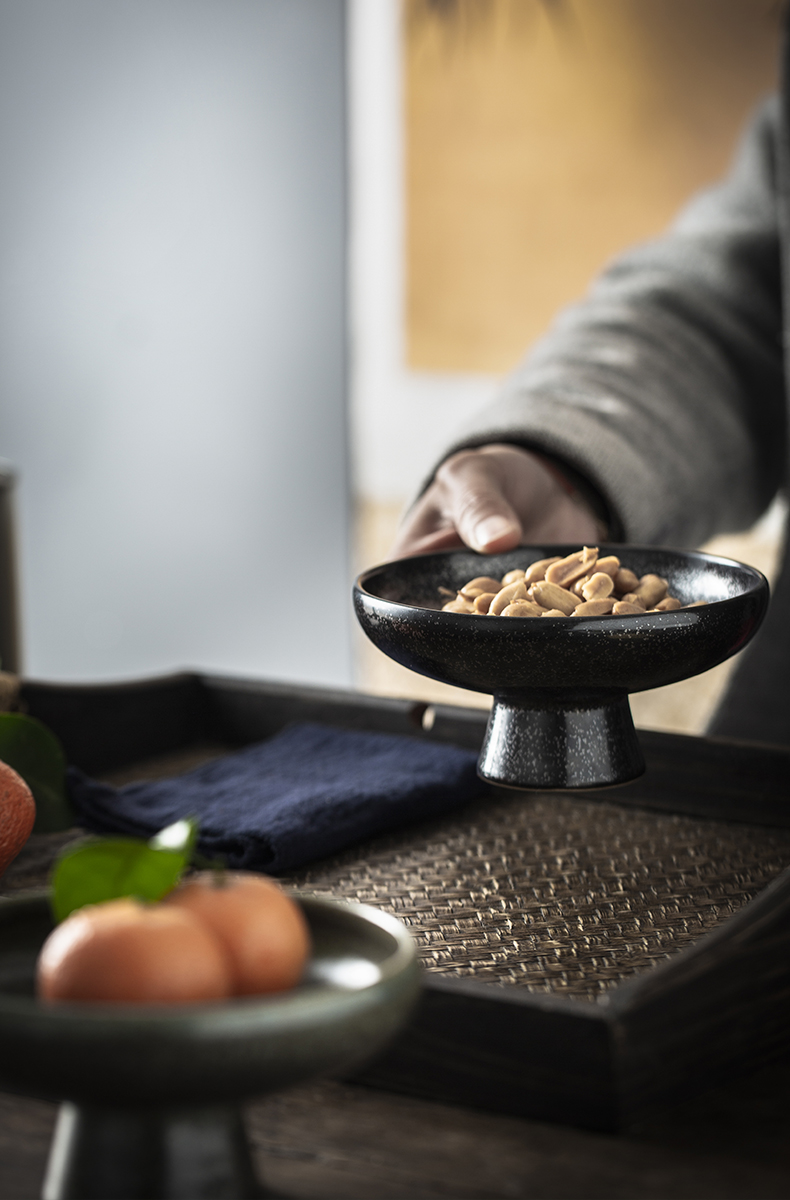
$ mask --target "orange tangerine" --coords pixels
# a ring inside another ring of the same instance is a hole
[[[310,951],[310,939],[306,920],[299,906],[270,878],[250,873],[217,873],[209,871],[193,876],[164,900],[165,907],[187,911],[206,925],[221,943],[227,953],[235,994],[253,994],[286,990],[299,982]]]
[[[0,875],[2,875],[10,863],[18,854],[27,841],[32,831],[36,815],[35,803],[31,790],[18,773],[5,763],[0,760]]]
[[[232,985],[225,952],[207,927],[184,908],[145,905],[134,899],[126,898],[84,907],[73,913],[49,935],[38,958],[37,994],[46,1000],[158,1003],[179,1003],[223,999],[231,993]]]

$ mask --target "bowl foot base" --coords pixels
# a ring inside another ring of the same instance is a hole
[[[634,727],[626,692],[586,697],[533,693],[523,696],[495,697],[478,766],[479,775],[488,782],[524,789],[568,789],[610,786],[634,779],[644,772],[645,763]]]
[[[52,1144],[42,1200],[209,1200],[258,1200],[266,1194],[257,1184],[241,1115],[233,1106],[172,1110],[90,1107],[64,1103],[61,1107]]]

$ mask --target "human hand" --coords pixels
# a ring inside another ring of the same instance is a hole
[[[539,456],[513,445],[492,444],[454,454],[442,463],[429,487],[405,517],[391,552],[393,557],[403,557],[468,546],[481,553],[499,553],[525,543],[569,542],[595,545],[600,538],[599,525],[591,509],[576,495],[571,496]]]

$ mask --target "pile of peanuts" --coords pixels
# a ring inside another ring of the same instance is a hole
[[[622,565],[614,554],[600,558],[598,548],[584,547],[565,557],[553,557],[534,562],[526,570],[512,569],[500,580],[487,576],[473,578],[456,593],[440,587],[440,594],[452,597],[443,607],[442,611],[468,614],[514,617],[568,617],[639,614],[677,610],[684,607],[679,600],[669,594],[667,580],[655,574],[638,575]]]

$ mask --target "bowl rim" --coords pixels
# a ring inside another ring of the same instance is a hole
[[[602,543],[599,549],[614,553],[621,549],[652,553],[673,554],[683,559],[732,568],[749,573],[753,578],[751,584],[736,595],[701,605],[685,606],[678,610],[614,615],[610,614],[590,615],[575,619],[570,625],[567,617],[540,618],[541,628],[545,623],[551,628],[564,628],[577,631],[588,626],[588,622],[614,630],[620,628],[620,622],[631,624],[636,620],[654,625],[677,624],[677,618],[682,614],[704,619],[705,611],[739,603],[747,596],[757,596],[766,591],[770,594],[770,582],[759,569],[738,560],[697,550],[690,550],[639,543]],[[368,568],[357,575],[352,591],[365,600],[388,606],[397,611],[404,610],[430,614],[448,624],[467,623],[468,613],[455,613],[382,597],[367,588],[367,580],[373,575],[386,569],[433,558],[441,560],[460,554],[474,555],[482,560],[497,558],[524,550],[566,549],[569,554],[579,547],[573,543],[546,543],[545,545],[525,544],[499,554],[485,555],[466,546],[390,560]],[[487,615],[486,627],[513,626],[513,618]],[[522,621],[529,628],[533,628],[533,621]]]
[[[308,982],[282,993],[230,997],[224,1000],[181,1004],[155,1004],[72,1002],[44,1004],[36,997],[0,991],[0,1027],[5,1019],[16,1018],[45,1022],[52,1028],[78,1026],[93,1022],[98,1034],[100,1028],[138,1029],[160,1034],[209,1031],[217,1035],[238,1035],[240,1025],[260,1026],[262,1021],[274,1028],[286,1023],[312,1024],[317,1003],[324,1003],[327,1009],[344,1008],[356,1002],[364,1002],[378,991],[386,990],[393,981],[418,969],[417,946],[407,927],[395,917],[372,906],[302,890],[285,889],[302,907],[330,914],[346,914],[373,925],[394,939],[393,951],[378,963],[378,977],[358,986],[343,988]],[[27,908],[33,910],[49,905],[49,889],[41,888],[14,895],[0,897],[0,911]],[[324,989],[325,1000],[318,1002],[318,995]]]

